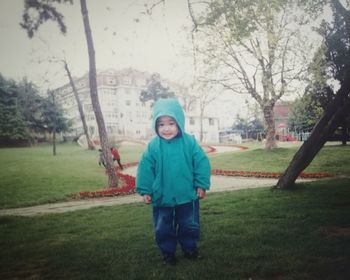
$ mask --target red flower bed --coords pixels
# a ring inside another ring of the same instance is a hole
[[[204,151],[208,154],[208,153],[212,153],[216,152],[216,149],[214,147],[207,145],[201,145]]]
[[[133,194],[136,192],[135,187],[135,177],[133,176],[121,173],[119,167],[116,167],[116,172],[119,178],[123,181],[123,186],[116,188],[108,188],[100,190],[94,191],[88,191],[76,193],[71,195],[72,198],[77,199],[118,196]],[[211,175],[232,176],[252,177],[261,178],[279,178],[281,175],[281,173],[275,172],[265,172],[243,171],[228,170],[216,169],[211,169]],[[325,172],[313,173],[307,173],[303,172],[298,176],[301,178],[322,178],[333,177],[334,175]],[[138,162],[133,162],[122,165],[125,168],[139,165]]]
[[[108,188],[100,190],[94,191],[88,191],[76,193],[71,195],[72,198],[77,199],[93,198],[102,197],[107,197],[116,196],[127,195],[135,193],[135,177],[133,176],[121,173],[119,167],[116,167],[116,172],[119,178],[123,181],[123,185],[121,187],[115,188]],[[135,166],[139,163],[138,162],[134,162],[132,163],[128,163],[123,165],[124,168],[128,167]]]

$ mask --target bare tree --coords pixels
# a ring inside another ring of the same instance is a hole
[[[83,127],[84,134],[86,138],[88,147],[89,150],[93,150],[95,149],[94,145],[91,140],[86,122],[85,114],[80,100],[79,95],[70,71],[68,65],[67,61],[64,59],[63,61],[64,67],[66,71],[75,99],[76,100],[79,112]]]
[[[199,105],[200,126],[200,142],[203,142],[204,136],[203,121],[204,123],[205,113],[207,109],[207,108],[214,100],[218,98],[218,94],[216,94],[213,90],[213,86],[208,84],[199,84],[197,91],[196,89],[197,94],[195,96],[197,101]]]
[[[306,24],[306,18],[297,8],[293,1],[281,1],[277,3],[269,1],[240,0],[236,1],[220,1],[216,0],[210,1],[210,5],[206,2],[196,2],[188,0],[189,11],[194,23],[193,34],[196,38],[195,42],[196,46],[197,63],[202,62],[201,66],[197,65],[196,69],[204,69],[201,79],[220,85],[236,94],[247,94],[254,98],[262,110],[267,130],[266,149],[272,149],[277,146],[275,138],[275,124],[273,108],[278,100],[287,93],[295,91],[297,85],[306,73],[307,59],[310,49],[306,44],[307,40],[301,39],[300,26]],[[196,17],[194,4],[207,5],[204,12],[198,12]]]
[[[118,187],[118,178],[115,171],[111,153],[110,152],[107,133],[102,113],[99,102],[97,88],[96,71],[95,54],[91,30],[89,21],[88,12],[85,0],[81,0],[80,3],[88,49],[89,59],[89,74],[90,92],[91,100],[99,132],[101,147],[105,158],[108,177],[108,183],[109,187]],[[25,9],[23,15],[21,25],[27,32],[29,38],[32,38],[40,26],[42,24],[46,21],[51,20],[57,23],[63,35],[66,31],[66,27],[63,20],[63,15],[57,11],[57,9],[53,6],[54,2],[59,3],[73,3],[73,0],[52,0],[52,2],[41,0],[31,1],[33,0],[25,0]]]
[[[93,42],[92,34],[89,21],[88,12],[86,4],[86,0],[80,0],[82,17],[83,17],[84,26],[88,49],[89,59],[89,73],[90,93],[92,105],[94,111],[99,132],[100,142],[103,153],[106,160],[106,167],[108,175],[109,187],[118,187],[118,178],[116,174],[111,153],[110,151],[107,133],[104,120],[99,101],[97,87],[96,71],[95,54]]]

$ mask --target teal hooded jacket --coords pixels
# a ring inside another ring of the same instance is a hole
[[[179,129],[179,134],[175,137],[169,140],[164,139],[157,135],[151,140],[143,154],[139,163],[136,180],[136,191],[141,195],[147,194],[152,196],[152,206],[172,206],[184,204],[193,201],[197,199],[197,187],[208,190],[210,186],[210,164],[208,158],[194,137],[185,132],[185,120],[184,113],[180,104],[176,99],[160,99],[155,103],[152,115],[152,121],[153,127],[156,132],[156,122],[159,117],[164,116],[171,116],[176,122]]]

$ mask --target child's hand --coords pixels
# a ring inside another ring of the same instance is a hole
[[[197,188],[197,195],[199,199],[203,199],[204,198],[206,194],[206,190],[201,188]]]
[[[149,204],[152,203],[152,199],[150,195],[145,194],[144,196],[143,194],[143,200],[145,204]]]

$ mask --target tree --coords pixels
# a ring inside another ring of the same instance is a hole
[[[294,101],[288,119],[288,125],[290,130],[299,132],[310,131],[315,125],[322,114],[323,113],[323,109],[317,101],[309,94],[305,94],[304,96]]]
[[[118,178],[115,172],[113,161],[109,146],[108,138],[103,116],[98,97],[96,71],[95,54],[92,35],[89,21],[88,12],[85,0],[80,0],[82,17],[83,17],[84,26],[88,49],[89,59],[89,72],[90,94],[93,108],[99,132],[100,142],[103,153],[106,160],[106,166],[108,177],[109,187],[118,187]]]
[[[23,115],[18,102],[18,92],[16,84],[14,81],[8,81],[2,77],[0,73],[0,141],[6,143],[14,141],[18,141],[22,140],[29,141],[31,136],[27,127],[27,123]]]
[[[348,78],[350,74],[350,65],[349,61],[344,62],[334,59],[340,54],[339,49],[347,50],[345,53],[349,54],[350,48],[348,42],[350,38],[350,11],[345,8],[338,0],[331,1],[334,14],[334,29],[330,29],[326,34],[326,43],[331,41],[336,37],[340,39],[334,48],[327,48],[328,56],[332,65],[330,69],[334,70],[333,74],[338,80],[341,86],[334,97],[333,101],[328,105],[325,111],[313,129],[310,136],[303,144],[294,156],[292,160],[278,181],[276,187],[284,189],[292,188],[301,171],[305,169],[311,162],[324,145],[328,138],[345,119],[350,117],[350,79]],[[338,37],[341,32],[345,37]],[[340,49],[338,45],[342,45]]]
[[[153,73],[149,79],[147,81],[147,88],[146,90],[142,90],[140,96],[140,101],[142,102],[146,102],[151,100],[156,101],[161,98],[170,98],[175,96],[174,92],[170,91],[169,87],[163,86],[161,80],[160,75],[157,73]]]
[[[63,15],[57,11],[53,4],[56,3],[68,3],[73,4],[73,0],[53,0],[49,1],[39,0],[25,0],[25,7],[24,12],[22,16],[22,21],[20,24],[21,27],[26,30],[29,38],[33,38],[35,33],[41,25],[47,21],[51,20],[52,21],[57,22],[59,28],[63,35],[65,34],[67,29],[63,20]]]
[[[54,157],[56,154],[56,133],[64,132],[69,130],[71,123],[67,121],[68,120],[64,117],[62,109],[58,107],[55,101],[55,96],[52,91],[48,90],[48,99],[44,102],[43,103],[43,117],[45,125],[45,130],[47,130],[52,135],[53,153]]]
[[[55,132],[68,131],[70,124],[64,117],[61,109],[56,106],[50,98],[45,98],[39,95],[37,88],[33,84],[26,81],[25,79],[18,83],[6,80],[0,75],[0,114],[1,118],[0,125],[0,139],[5,142],[10,143],[20,140],[24,140],[31,143],[35,138],[37,133]]]
[[[200,125],[200,133],[199,138],[200,136],[200,142],[203,142],[203,136],[204,132],[203,127],[203,123],[205,112],[209,104],[211,104],[218,96],[214,94],[213,93],[213,87],[208,84],[198,84],[197,88],[198,89],[194,91],[198,94],[195,95],[196,99],[199,104]]]
[[[118,187],[118,178],[115,172],[114,166],[109,147],[108,138],[102,113],[99,102],[97,89],[96,72],[95,54],[92,35],[89,20],[87,6],[85,0],[80,0],[81,11],[87,43],[89,59],[89,71],[90,93],[92,105],[94,111],[99,133],[101,147],[105,158],[108,177],[108,183],[109,187]],[[27,32],[29,38],[32,38],[34,34],[43,23],[49,20],[57,22],[62,33],[66,33],[66,27],[63,20],[63,15],[59,13],[53,5],[55,3],[73,3],[73,0],[54,0],[50,2],[43,0],[25,0],[25,7],[23,15],[23,21],[21,25]]]
[[[237,130],[242,132],[243,134],[244,132],[243,138],[248,139],[248,138],[259,139],[261,140],[262,137],[261,134],[264,130],[264,126],[262,121],[261,121],[257,115],[254,115],[247,119],[243,118],[238,114],[237,113],[236,119],[232,127],[233,130]]]
[[[71,75],[71,73],[69,69],[68,64],[66,60],[63,60],[65,71],[66,69],[67,77],[68,75],[70,85],[71,85],[74,96],[77,103],[78,108],[83,127],[83,129],[87,142],[88,148],[89,150],[93,150],[95,149],[94,145],[91,140],[88,130],[86,122],[85,114],[79,96],[78,92],[76,88],[75,83]]]
[[[305,63],[307,59],[305,48],[305,39],[301,40],[300,26],[307,23],[306,16],[298,9],[296,1],[246,0],[230,1],[214,0],[209,3],[204,13],[196,18],[194,22],[197,40],[197,52],[203,61],[203,67],[207,66],[206,78],[211,75],[210,81],[221,85],[235,93],[248,94],[258,103],[263,113],[266,126],[266,149],[272,149],[276,147],[275,130],[275,123],[273,109],[277,101],[287,93],[295,91],[306,70]],[[191,14],[194,19],[193,4]],[[205,47],[198,42],[206,42]]]

